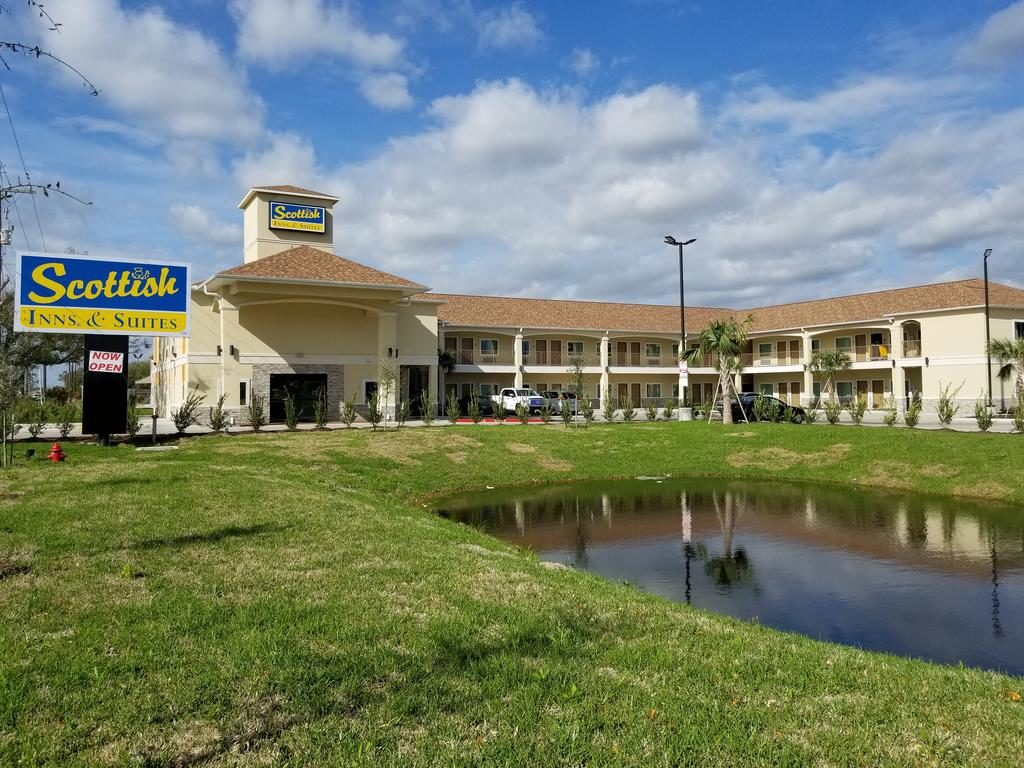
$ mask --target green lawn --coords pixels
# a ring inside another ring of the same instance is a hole
[[[1020,765],[1024,757],[1024,679],[932,665],[817,642],[693,610],[587,574],[544,568],[534,557],[429,513],[421,502],[434,494],[492,484],[661,473],[780,478],[979,496],[1024,504],[1024,437],[779,424],[730,427],[692,423],[590,427],[451,427],[383,434],[360,431],[196,438],[165,454],[69,444],[67,464],[25,463],[0,478],[0,765],[566,765]]]

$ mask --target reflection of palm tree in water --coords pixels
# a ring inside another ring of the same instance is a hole
[[[575,507],[575,517],[576,523],[574,555],[574,559],[573,564],[575,568],[582,569],[587,569],[587,551],[586,528],[586,522],[580,514],[579,501],[577,497]]]
[[[723,505],[719,504],[717,492],[713,494],[713,503],[723,535],[723,555],[709,558],[705,564],[705,572],[720,586],[730,586],[750,579],[752,566],[745,550],[741,548],[734,552],[734,537],[736,524],[745,507],[745,499],[740,503],[731,491],[726,491]]]

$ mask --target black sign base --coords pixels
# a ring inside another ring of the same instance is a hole
[[[128,355],[129,337],[109,335],[84,335],[83,423],[82,434],[96,434],[102,445],[109,445],[111,435],[127,433]],[[120,353],[122,364],[120,373],[106,370],[90,370],[90,355],[92,351]]]

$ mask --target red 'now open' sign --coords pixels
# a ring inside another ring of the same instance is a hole
[[[88,366],[88,370],[97,372],[118,373],[122,373],[124,369],[124,353],[91,350],[89,355]]]

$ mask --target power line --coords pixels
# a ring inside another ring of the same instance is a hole
[[[5,93],[0,82],[0,95],[7,115],[17,151],[28,182],[32,182],[29,174],[16,132],[12,115],[7,102]],[[43,252],[47,251],[46,243],[37,207],[34,196],[32,196],[32,203],[42,244]]]

